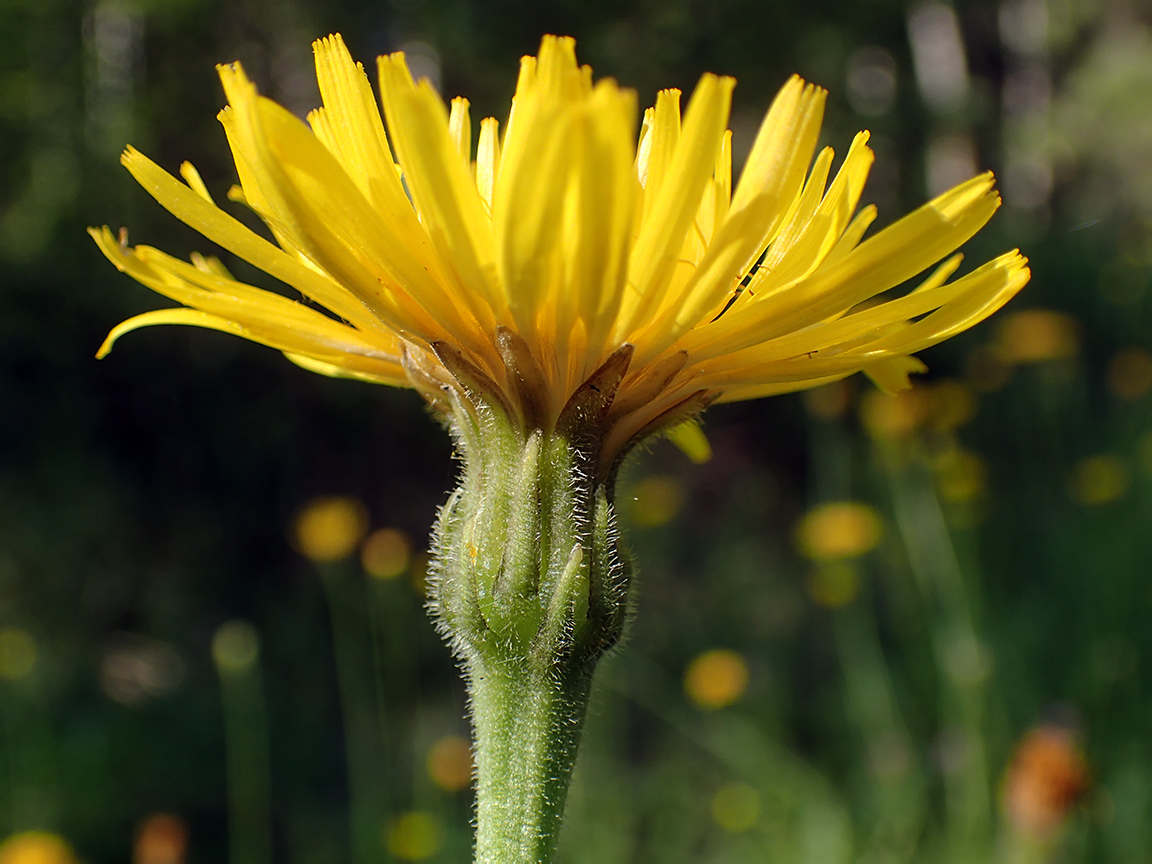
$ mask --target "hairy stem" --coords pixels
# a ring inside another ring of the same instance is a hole
[[[562,821],[567,794],[584,722],[592,676],[590,669],[565,673],[523,664],[475,663],[467,670],[474,726],[477,773],[477,824],[475,864],[547,864],[552,861]]]

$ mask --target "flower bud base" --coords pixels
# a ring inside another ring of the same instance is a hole
[[[628,616],[631,566],[619,543],[609,479],[597,475],[602,448],[594,429],[530,430],[481,402],[460,400],[450,418],[463,466],[460,485],[441,511],[434,537],[432,611],[463,666],[470,695],[477,777],[477,861],[486,864],[541,864],[552,861],[596,662],[621,638]]]

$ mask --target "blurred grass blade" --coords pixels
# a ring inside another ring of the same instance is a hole
[[[254,627],[246,621],[232,620],[219,627],[212,641],[212,654],[220,680],[226,744],[229,810],[230,864],[271,864],[272,857],[269,742],[267,729],[268,721],[259,667],[259,637]]]

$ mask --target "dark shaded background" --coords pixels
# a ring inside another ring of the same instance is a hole
[[[871,128],[878,159],[867,194],[885,225],[941,187],[989,166],[1000,175],[1007,205],[966,251],[974,263],[1019,245],[1033,259],[1033,282],[1002,317],[931,352],[920,395],[892,403],[865,384],[711,410],[706,425],[716,458],[698,467],[661,443],[630,466],[621,495],[642,572],[640,610],[628,649],[606,665],[570,810],[562,861],[1035,861],[1145,862],[1152,853],[1152,695],[1148,689],[1152,488],[1152,362],[1147,297],[1152,238],[1152,15],[1134,3],[1039,0],[937,4],[661,0],[657,2],[273,2],[8,0],[0,8],[0,446],[0,835],[41,828],[62,834],[86,862],[220,861],[228,854],[229,800],[253,863],[262,857],[262,801],[270,800],[273,861],[467,860],[470,793],[438,786],[424,765],[435,741],[466,734],[463,695],[450,660],[421,612],[419,554],[401,579],[366,578],[356,559],[317,570],[290,543],[294,516],[317,496],[350,496],[364,503],[372,527],[399,528],[419,549],[454,475],[450,444],[412,393],[314,377],[270,351],[215,333],[164,327],[131,335],[102,363],[91,356],[114,323],[164,302],[110,268],[83,232],[88,225],[129,226],[133,240],[182,255],[209,245],[161,210],[116,163],[129,141],[170,170],[191,159],[219,201],[236,177],[215,114],[223,102],[212,64],[240,58],[263,91],[301,114],[317,103],[309,41],[338,30],[363,62],[400,47],[450,95],[468,95],[474,116],[505,116],[518,61],[547,31],[575,35],[581,59],[653,100],[658,86],[690,87],[705,69],[738,76],[732,124],[739,159],[773,93],[793,70],[831,89],[824,141],[843,153],[857,128]],[[867,502],[885,525],[877,549],[847,561],[816,563],[797,553],[793,532],[809,507],[836,499]],[[222,682],[212,661],[213,634],[233,619],[251,622],[261,642],[258,665]],[[694,658],[711,649],[749,678],[712,710],[681,683]],[[175,859],[150,858],[139,827],[156,812],[177,815],[188,845]],[[1050,813],[1054,829],[1039,841],[1000,803],[1003,788]],[[359,800],[384,811],[349,828],[348,750],[361,754]],[[1012,753],[1037,725],[1063,743],[1039,761]],[[240,712],[230,745],[244,754],[228,781],[223,703]],[[328,612],[352,615],[338,665]],[[1068,780],[1052,765],[1076,758],[1078,740],[1090,769]],[[372,661],[382,670],[379,693],[366,683]]]

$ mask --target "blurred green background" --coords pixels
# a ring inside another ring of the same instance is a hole
[[[690,88],[705,69],[738,77],[732,128],[739,161],[773,93],[794,70],[831,90],[823,140],[843,153],[857,128],[870,128],[878,159],[866,194],[886,224],[939,190],[987,167],[999,174],[1006,206],[967,250],[970,264],[1019,245],[1033,261],[1033,283],[998,317],[924,356],[932,370],[907,397],[882,397],[863,382],[708,411],[713,461],[697,466],[661,442],[629,464],[619,496],[641,572],[638,613],[627,647],[602,665],[562,843],[562,862],[1102,862],[1152,861],[1152,319],[1152,9],[1124,0],[980,0],[958,3],[702,0],[294,0],[0,0],[0,687],[0,831],[2,864],[65,864],[63,838],[86,863],[468,861],[471,810],[463,687],[422,610],[423,539],[454,478],[450,444],[413,393],[311,376],[271,351],[216,333],[164,327],[131,335],[102,363],[91,356],[113,324],[164,302],[111,268],[83,232],[88,225],[128,226],[133,240],[182,254],[214,249],[159,208],[117,164],[129,141],[170,170],[192,160],[219,201],[236,177],[215,113],[224,102],[212,65],[239,58],[264,92],[301,114],[318,103],[309,42],[337,30],[363,62],[398,48],[447,95],[468,95],[475,116],[505,116],[519,58],[547,31],[577,36],[580,59],[653,100],[658,86]],[[351,555],[321,564],[304,557],[300,528],[330,535],[325,521],[353,530]]]

